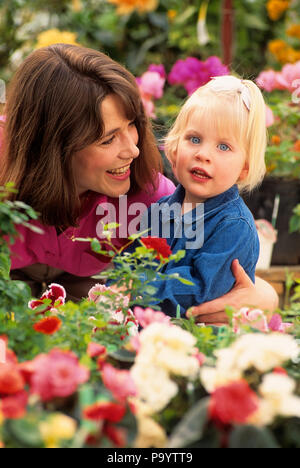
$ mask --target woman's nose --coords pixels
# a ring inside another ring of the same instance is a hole
[[[120,151],[120,156],[124,158],[135,158],[139,156],[140,151],[137,145],[138,141],[138,137],[137,133],[132,134],[130,131],[127,135],[125,135],[123,140],[124,148]]]

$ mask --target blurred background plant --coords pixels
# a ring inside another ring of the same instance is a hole
[[[13,73],[26,56],[35,49],[58,42],[65,42],[90,47],[104,52],[128,68],[137,78],[146,110],[153,122],[158,141],[163,137],[175,118],[185,98],[197,87],[205,83],[213,76],[231,73],[257,81],[262,88],[268,107],[269,144],[266,155],[267,175],[280,180],[292,180],[300,184],[300,115],[299,111],[300,91],[300,0],[91,0],[0,0],[0,83],[8,84]],[[296,198],[286,217],[292,217],[292,209],[300,202],[300,185],[295,190]],[[272,208],[274,196],[266,201],[268,213]],[[173,179],[172,171],[165,160],[166,174]],[[259,215],[251,208],[255,217],[271,218],[268,214]],[[279,229],[288,231],[288,221]],[[2,109],[0,88],[0,113]],[[278,259],[277,264],[282,264],[283,259]],[[284,203],[282,197],[280,210]]]

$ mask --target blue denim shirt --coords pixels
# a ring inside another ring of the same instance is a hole
[[[167,274],[178,273],[181,277],[193,282],[194,286],[186,285],[174,279],[154,281],[153,285],[158,289],[155,295],[159,300],[160,308],[168,315],[175,316],[178,303],[183,316],[188,308],[219,297],[231,290],[235,281],[231,271],[231,263],[236,257],[253,282],[255,277],[255,269],[259,254],[259,241],[253,217],[240,196],[236,185],[220,195],[211,198],[201,205],[202,210],[195,209],[187,213],[182,217],[181,212],[173,213],[167,208],[176,203],[182,205],[186,191],[180,184],[171,196],[164,197],[157,202],[156,207],[157,213],[151,218],[157,221],[160,229],[159,236],[165,237],[173,253],[179,250],[186,250],[186,256],[177,263],[171,261],[162,272]],[[175,235],[179,225],[185,220],[185,226],[189,226],[197,233],[198,245],[194,248],[186,248],[191,239],[191,232],[182,228],[182,236]],[[170,232],[169,236],[162,236],[166,216],[164,216],[166,209]],[[151,230],[146,235],[157,235],[150,224]],[[151,206],[147,214],[149,224],[151,216]],[[202,234],[202,241],[199,245]]]

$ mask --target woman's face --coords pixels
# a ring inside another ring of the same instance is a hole
[[[123,106],[121,102],[116,95],[111,94],[104,99],[101,105],[101,112],[104,124],[104,132],[103,137],[99,141],[88,146],[74,155],[73,162],[73,170],[79,196],[89,190],[94,191],[112,197],[118,197],[127,193],[130,187],[130,166],[134,159],[139,156],[138,139],[138,132],[134,121],[129,121],[126,116]]]

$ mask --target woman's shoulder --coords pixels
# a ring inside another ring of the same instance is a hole
[[[175,190],[175,186],[173,182],[161,173],[160,172],[157,176],[156,185],[156,190],[150,189],[150,187],[148,191],[138,193],[134,196],[135,200],[133,201],[140,201],[145,203],[149,206],[151,203],[155,203],[163,197],[173,194]]]

